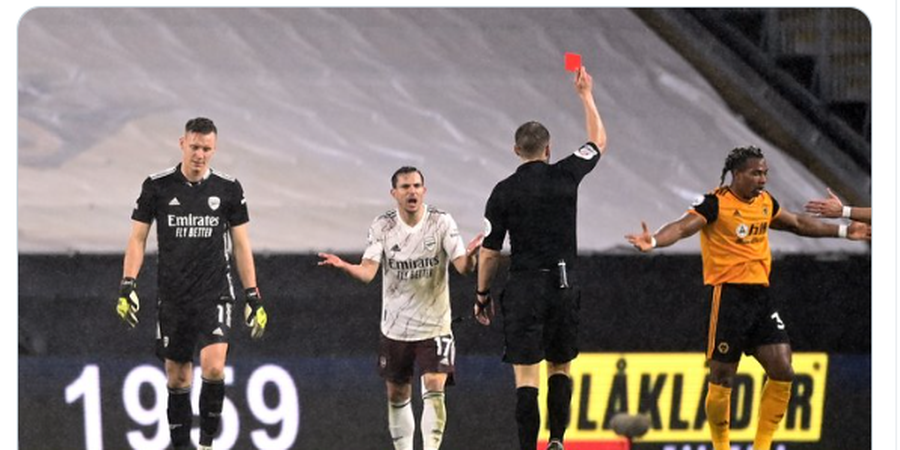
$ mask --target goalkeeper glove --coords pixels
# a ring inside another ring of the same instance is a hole
[[[124,277],[120,284],[119,297],[116,310],[121,319],[132,328],[135,327],[138,322],[137,314],[140,309],[140,302],[136,290],[136,280],[131,277]]]
[[[267,323],[267,314],[262,304],[262,300],[258,288],[254,287],[245,289],[245,302],[244,317],[246,326],[251,327],[251,339],[258,339],[263,336]]]

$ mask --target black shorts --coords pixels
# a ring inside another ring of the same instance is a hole
[[[511,272],[505,288],[500,297],[505,341],[503,362],[519,365],[529,365],[538,363],[544,360],[555,363],[565,363],[574,359],[579,353],[577,342],[578,334],[581,292],[570,272],[569,277],[570,288],[560,290],[558,274],[554,271],[545,271],[535,270]]]
[[[164,360],[168,359],[178,362],[192,362],[195,350],[216,343],[227,343],[231,328],[234,300],[226,295],[217,300],[213,299],[186,303],[159,300],[158,307],[157,340],[156,353],[159,358]]]
[[[378,370],[382,378],[396,384],[410,384],[414,373],[415,366],[418,366],[421,373],[444,373],[448,374],[446,385],[454,385],[455,359],[455,342],[452,334],[419,341],[400,341],[391,339],[381,334],[379,345]]]
[[[751,356],[759,346],[790,342],[780,311],[779,305],[769,294],[769,289],[764,285],[724,284],[708,287],[709,301],[707,305],[708,318],[707,327],[707,359],[728,363],[740,362],[741,352]]]

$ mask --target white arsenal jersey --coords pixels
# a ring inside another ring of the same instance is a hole
[[[383,294],[381,332],[390,339],[405,341],[424,340],[451,333],[451,313],[448,280],[448,262],[465,255],[465,245],[451,216],[447,213],[424,204],[426,211],[421,221],[415,227],[410,227],[400,218],[397,210],[392,210],[376,218],[369,229],[368,245],[362,258],[380,262],[382,269]]]

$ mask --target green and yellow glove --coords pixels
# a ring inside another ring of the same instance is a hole
[[[137,314],[140,309],[140,302],[136,290],[137,287],[135,278],[130,277],[124,277],[120,283],[119,296],[116,310],[121,319],[132,328],[136,326],[138,322]]]
[[[258,339],[262,337],[265,331],[267,323],[267,314],[262,304],[262,299],[258,288],[254,287],[245,289],[245,304],[244,315],[245,323],[251,330],[251,339]]]

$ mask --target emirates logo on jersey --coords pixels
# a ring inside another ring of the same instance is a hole
[[[219,197],[215,196],[212,196],[208,198],[208,204],[210,208],[214,211],[218,209],[221,203],[221,201]]]
[[[196,216],[191,214],[185,215],[177,215],[169,214],[166,224],[173,231],[176,238],[209,238],[213,236],[214,228],[218,227],[220,222],[219,217],[210,215]]]
[[[440,262],[439,256],[408,260],[397,260],[393,258],[388,258],[386,262],[387,269],[393,272],[397,280],[416,280],[426,278],[432,278],[435,273],[435,268],[439,266]]]

